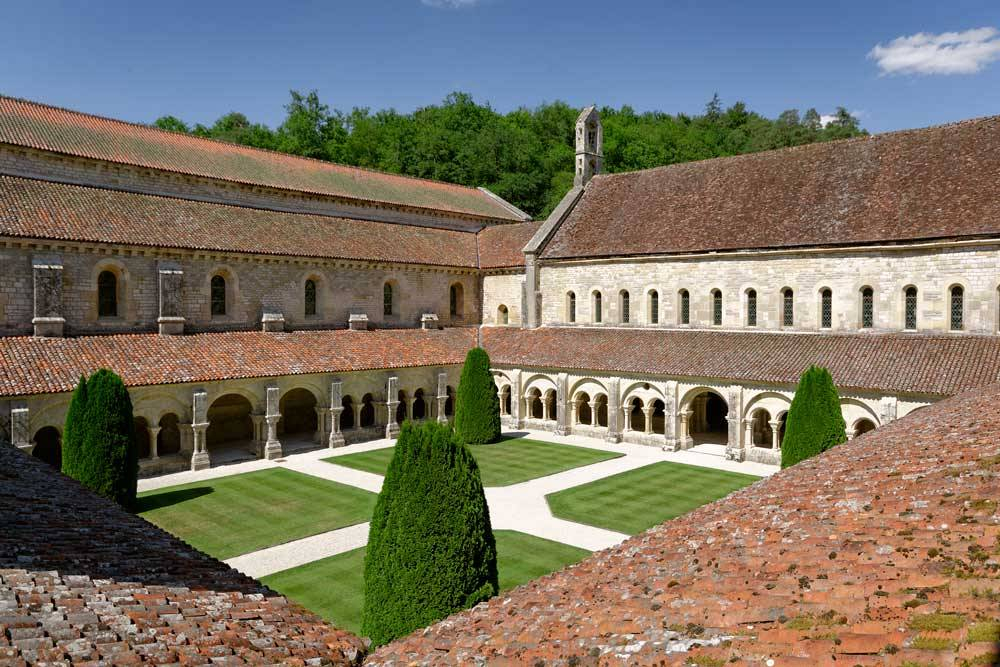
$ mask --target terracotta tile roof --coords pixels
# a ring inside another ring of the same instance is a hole
[[[358,664],[366,649],[361,639],[336,628],[249,578],[94,494],[33,458],[9,446],[0,446],[0,603],[0,665],[83,664],[93,665],[247,663]]]
[[[1000,177],[1000,120],[999,116],[942,126],[740,156],[681,164],[637,172],[597,176],[588,184],[583,198],[547,245],[543,258],[589,257],[887,242],[1000,234],[1000,197],[996,197],[996,184]]]
[[[497,225],[486,227],[478,233],[480,268],[487,269],[500,268],[523,267],[525,263],[523,249],[541,225],[541,222],[525,222],[527,223]]]
[[[166,384],[246,378],[459,364],[463,363],[467,351],[475,344],[476,332],[471,328],[450,328],[441,330],[402,329],[361,332],[340,330],[285,333],[235,332],[174,336],[141,334],[64,338],[0,337],[0,397],[70,391],[81,376],[103,367],[113,369],[130,386]]]
[[[0,142],[77,156],[189,174],[242,183],[375,202],[379,202],[505,220],[519,220],[515,213],[487,194],[475,188],[373,171],[164,131],[152,127],[95,116],[18,99],[0,96]]]
[[[288,213],[130,193],[5,176],[0,176],[0,236],[39,238],[280,255],[369,260],[475,268],[477,261],[476,234],[453,230],[314,215]]]
[[[996,593],[1000,588],[1000,520],[996,508],[1000,485],[1000,390],[995,386],[936,404],[637,536],[562,571],[541,578],[381,649],[368,658],[369,665],[453,664],[554,665],[717,665],[740,664],[786,666],[995,664],[994,660],[974,661],[973,657],[1000,652],[1000,644],[987,640],[999,630]]]
[[[949,395],[1000,380],[1000,338],[991,336],[887,334],[854,334],[834,335],[724,331],[644,330],[609,328],[568,328],[546,327],[532,330],[498,327],[483,328],[483,344],[495,364],[581,369],[616,372],[662,374],[685,377],[711,377],[762,382],[797,383],[800,373],[812,363],[829,367],[838,386],[844,388]]]

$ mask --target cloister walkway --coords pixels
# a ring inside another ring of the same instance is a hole
[[[610,444],[597,439],[574,435],[558,437],[543,431],[518,431],[515,433],[537,440],[585,447],[621,453],[620,457],[503,487],[486,487],[486,493],[493,528],[514,530],[593,551],[611,547],[626,539],[629,535],[557,518],[552,515],[544,496],[661,461],[673,462],[762,476],[774,473],[778,467],[756,463],[727,461],[708,447],[676,452],[666,452],[654,447],[624,443]],[[187,471],[139,480],[139,492],[279,467],[352,486],[377,493],[381,488],[383,476],[329,463],[321,459],[394,446],[394,440],[382,439],[334,449],[323,448],[291,454],[275,461],[254,460],[197,471]],[[367,543],[369,524],[363,523],[307,537],[232,558],[225,562],[249,576],[261,577],[361,547]]]

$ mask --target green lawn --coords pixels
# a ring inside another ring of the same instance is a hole
[[[272,469],[165,488],[139,494],[139,515],[216,558],[225,559],[296,539],[370,520],[377,495],[363,490],[283,469]]]
[[[359,634],[363,602],[363,565],[365,549],[361,548],[261,578],[265,584],[325,618],[337,627]],[[501,590],[506,590],[585,558],[590,553],[585,550],[514,531],[496,530],[495,534],[498,551],[498,566]]]
[[[506,486],[553,474],[574,468],[620,457],[620,453],[545,442],[523,438],[512,438],[494,444],[469,446],[479,465],[484,486]],[[384,476],[394,452],[393,447],[328,458],[324,461]]]
[[[675,463],[660,462],[548,495],[546,499],[553,514],[564,519],[630,534],[636,534],[730,493],[760,479],[755,476]]]

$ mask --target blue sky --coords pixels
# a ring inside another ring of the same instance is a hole
[[[2,93],[145,123],[167,113],[204,124],[233,109],[272,126],[280,122],[289,89],[318,89],[322,100],[333,107],[394,107],[403,112],[440,101],[451,90],[464,90],[502,111],[552,100],[697,113],[716,90],[727,104],[740,99],[770,117],[789,107],[816,108],[825,115],[840,104],[860,114],[863,125],[874,132],[923,126],[1000,112],[1000,2],[963,0],[834,2],[563,0],[356,0],[202,2],[63,1],[6,2],[0,17],[0,89]]]

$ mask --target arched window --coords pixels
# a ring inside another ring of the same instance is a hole
[[[621,323],[630,323],[630,293],[626,290],[622,290],[619,294],[619,304],[621,316]]]
[[[832,327],[832,291],[828,288],[824,288],[821,292],[820,319],[820,324],[821,328],[828,329]]]
[[[114,317],[118,316],[117,277],[112,271],[105,270],[100,273],[98,277],[98,315],[101,317]]]
[[[723,321],[723,299],[721,290],[717,289],[713,289],[711,294],[712,298],[712,317],[713,325],[717,326],[721,326]]]
[[[659,318],[659,299],[657,290],[652,290],[649,294],[649,320],[650,324],[658,324]]]
[[[507,325],[509,322],[509,315],[508,308],[502,304],[498,306],[497,315],[497,323],[503,325]]]
[[[755,289],[751,289],[746,292],[747,302],[747,326],[753,327],[757,326],[757,293]]]
[[[951,287],[950,294],[950,329],[955,331],[964,329],[964,289],[959,285]]]
[[[908,330],[917,330],[917,302],[918,292],[915,286],[910,286],[905,289],[904,294],[905,305],[904,306],[904,328]]]
[[[792,288],[785,288],[782,292],[782,326],[789,327],[794,326],[794,296]]]
[[[216,316],[222,316],[226,314],[227,310],[227,304],[226,281],[224,277],[220,275],[216,275],[211,278],[210,289],[211,315]]]
[[[686,289],[682,289],[679,293],[680,306],[679,311],[679,324],[686,325],[690,323],[690,297],[689,293]]]
[[[872,328],[874,321],[874,293],[872,288],[868,287],[864,287],[861,291],[861,328]]]
[[[464,291],[462,285],[457,283],[450,286],[449,295],[449,312],[451,317],[460,317],[463,315],[464,305]]]
[[[383,291],[383,316],[392,316],[394,306],[393,299],[393,286],[388,282],[384,284]]]
[[[571,323],[576,323],[576,297],[574,292],[571,291],[567,293],[567,321]]]
[[[305,316],[315,316],[317,312],[317,296],[316,281],[309,279],[305,281],[304,292]]]
[[[598,291],[593,292],[593,323],[602,323],[602,294]]]

